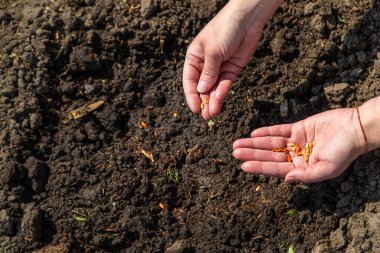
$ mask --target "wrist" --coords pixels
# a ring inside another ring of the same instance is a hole
[[[363,130],[362,136],[362,140],[364,146],[365,144],[364,135],[366,136],[368,148],[368,151],[371,151],[375,149],[380,148],[380,96],[368,101],[358,108],[361,120]]]
[[[248,31],[251,27],[256,28],[263,29],[265,25],[268,21],[273,15],[277,9],[283,2],[283,0],[269,0],[271,1],[265,0],[230,0],[226,7],[232,10],[232,15],[240,19],[241,25]]]

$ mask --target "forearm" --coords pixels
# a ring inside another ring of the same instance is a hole
[[[268,20],[270,19],[277,9],[283,2],[283,0],[230,0],[228,4],[224,7],[227,9],[234,10],[232,12],[235,17],[240,19],[242,23],[246,26],[246,29],[249,29],[252,25],[264,27]]]
[[[380,148],[380,96],[368,101],[359,107],[360,116],[364,132],[367,138],[368,148],[368,152],[375,149]],[[362,138],[363,145],[365,145],[364,141],[364,137]]]

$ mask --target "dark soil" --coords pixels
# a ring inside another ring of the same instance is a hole
[[[1,0],[0,5],[0,210],[0,252],[164,252],[287,252],[289,246],[294,245],[298,252],[318,251],[322,241],[328,252],[349,250],[348,240],[355,237],[352,227],[360,231],[362,215],[373,213],[376,208],[362,210],[368,202],[378,202],[380,198],[379,152],[360,157],[339,179],[313,185],[288,185],[279,179],[245,174],[239,170],[239,163],[231,155],[233,141],[246,136],[256,127],[295,121],[331,108],[357,106],[372,97],[380,95],[380,39],[380,6],[374,1],[286,1],[268,24],[257,52],[234,86],[221,115],[213,120],[213,126],[190,112],[184,101],[181,78],[184,57],[190,41],[227,1],[219,0],[152,1],[144,0],[97,1],[93,0],[21,1]],[[77,119],[70,119],[72,110],[98,102],[104,101],[103,105]],[[346,240],[336,244],[336,228]],[[367,252],[375,252],[374,243],[367,242]],[[353,216],[349,228],[342,222]]]

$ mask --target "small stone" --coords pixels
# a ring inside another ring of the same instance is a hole
[[[35,130],[41,128],[41,127],[43,124],[42,116],[40,114],[36,113],[31,113],[30,118],[29,116],[30,123],[30,127]]]
[[[281,55],[281,51],[284,50],[286,44],[286,40],[285,38],[286,30],[284,29],[280,29],[282,30],[278,31],[273,39],[272,41],[271,39],[270,45],[272,52],[276,55]]]
[[[349,91],[350,89],[350,87],[348,83],[337,83],[332,85],[324,87],[324,91],[326,96],[330,102],[338,102],[338,103],[342,101]]]
[[[12,236],[14,233],[14,229],[13,218],[8,214],[6,210],[1,210],[0,213],[0,236]]]
[[[94,90],[95,89],[93,85],[88,85],[87,83],[84,87],[85,91],[84,92],[86,95],[91,94]]]
[[[311,21],[311,26],[318,32],[322,34],[325,33],[326,27],[325,21],[321,15],[318,14],[314,16]]]
[[[141,15],[145,18],[150,18],[154,13],[157,8],[157,0],[141,0],[141,6],[140,11]]]
[[[176,240],[170,247],[165,250],[165,253],[181,253],[183,251],[184,245],[183,241],[181,240]]]

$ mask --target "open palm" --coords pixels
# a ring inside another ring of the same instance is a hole
[[[292,182],[299,181],[307,183],[317,182],[336,177],[340,175],[349,165],[354,160],[363,152],[363,137],[357,117],[355,109],[337,109],[318,114],[292,124],[286,124],[260,128],[253,131],[250,138],[237,140],[233,145],[234,152],[233,153],[234,157],[245,162],[241,166],[244,171],[249,173],[280,177],[285,178],[285,182]],[[296,143],[302,147],[313,141],[316,143],[307,163],[302,156],[297,156],[294,151],[289,151],[293,162],[289,162],[285,153],[272,152],[272,148],[284,148],[290,143]]]

